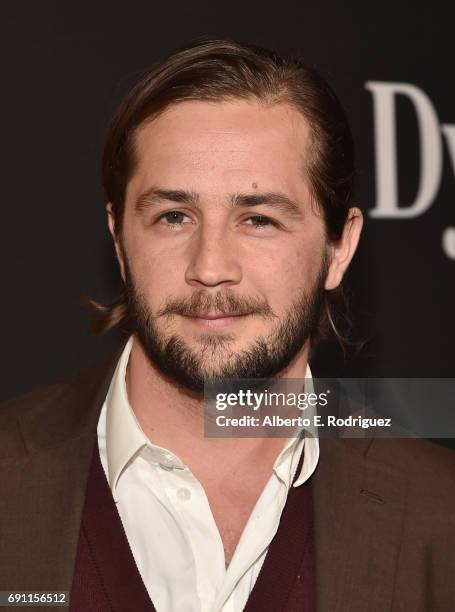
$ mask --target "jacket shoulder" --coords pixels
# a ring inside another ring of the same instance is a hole
[[[70,374],[59,381],[49,384],[39,386],[27,392],[7,400],[0,402],[0,424],[6,423],[10,419],[14,419],[25,415],[29,412],[35,409],[37,405],[55,405],[59,399],[70,391],[90,384],[91,380],[97,380],[112,358],[105,360],[91,367],[85,368],[78,372]]]
[[[48,409],[53,406],[58,406],[58,399],[72,383],[69,380],[39,387],[31,391],[0,403],[0,459],[9,458],[13,458],[17,455],[23,454],[26,450],[26,445],[20,424],[21,420],[38,408],[42,410],[44,405]]]
[[[408,490],[408,499],[415,507],[420,509],[427,517],[440,520],[445,524],[450,521],[450,531],[455,534],[455,521],[452,510],[455,506],[455,451],[433,442],[421,439],[411,439],[377,439],[372,442],[367,457],[374,462],[378,462],[400,472],[406,478]]]
[[[106,395],[118,357],[118,350],[113,355],[96,365],[80,372],[69,376],[60,382],[39,387],[22,395],[0,403],[0,459],[21,455],[32,447],[49,445],[71,435],[92,422]]]
[[[394,439],[385,439],[377,438],[372,441],[368,454],[369,459],[380,461],[398,469],[407,474],[419,474],[422,479],[442,478],[450,480],[455,487],[455,450],[427,440],[414,438]]]
[[[7,424],[10,419],[15,419],[22,415],[26,414],[30,410],[38,403],[40,403],[46,399],[56,398],[68,386],[72,385],[77,376],[73,374],[59,382],[43,385],[7,400],[0,401],[0,429],[2,424]]]

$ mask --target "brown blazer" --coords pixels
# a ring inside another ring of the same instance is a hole
[[[450,612],[455,610],[455,453],[431,443],[412,439],[320,439],[321,457],[313,481],[318,612]],[[67,382],[40,389],[0,406],[0,590],[70,590],[71,586],[87,477],[96,436],[97,421],[119,356],[119,351],[106,363]]]

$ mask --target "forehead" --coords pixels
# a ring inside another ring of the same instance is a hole
[[[298,111],[288,104],[267,105],[258,101],[235,100],[219,102],[191,101],[175,104],[159,116],[140,127],[136,135],[136,167],[127,191],[134,192],[158,181],[174,188],[192,188],[196,191],[212,191],[218,188],[235,191],[242,187],[239,183],[246,181],[260,183],[259,188],[278,188],[292,192],[304,189],[305,179],[305,164],[308,154],[310,138],[310,130],[307,120]]]

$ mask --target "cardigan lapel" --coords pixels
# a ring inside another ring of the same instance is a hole
[[[45,391],[32,393],[29,397],[17,401],[20,439],[8,457],[0,462],[0,481],[3,491],[0,497],[0,590],[70,590],[89,467],[96,438],[96,425],[120,352],[119,350],[104,364],[88,374],[80,376],[69,383],[50,387]]]
[[[157,612],[149,596],[136,564],[101,463],[98,445],[95,441],[93,456],[88,478],[87,489],[82,519],[82,526],[75,567],[74,578],[71,592],[72,610],[78,611],[88,609],[90,603],[93,609],[135,610],[143,612]]]
[[[376,442],[366,439],[330,439],[324,438],[320,440],[321,446],[320,460],[313,481],[315,534],[317,601],[317,612],[366,612],[385,612],[391,609],[393,589],[400,544],[405,502],[406,484],[400,473],[382,464],[369,460],[367,455],[369,447]]]

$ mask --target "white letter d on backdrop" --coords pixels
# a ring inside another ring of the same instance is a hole
[[[437,193],[441,181],[442,165],[442,141],[437,115],[429,98],[422,90],[412,84],[369,81],[365,86],[373,94],[375,151],[376,163],[376,207],[369,211],[371,216],[377,218],[411,218],[419,216],[430,207]],[[420,140],[420,177],[417,194],[414,202],[406,205],[400,205],[398,198],[397,135],[395,100],[395,95],[406,95],[415,108]]]

